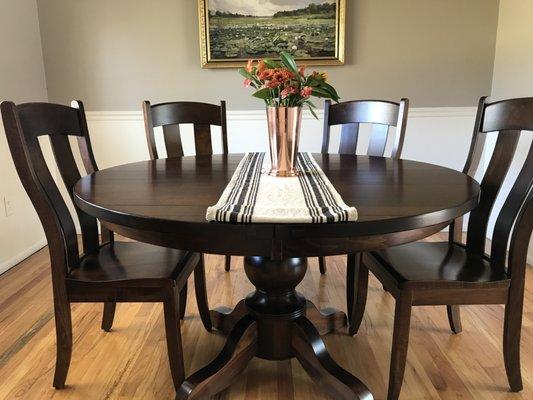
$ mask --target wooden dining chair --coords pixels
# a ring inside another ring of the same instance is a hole
[[[228,154],[227,129],[226,106],[225,101],[221,101],[220,105],[195,102],[171,102],[152,105],[149,101],[143,101],[144,126],[151,160],[160,159],[155,140],[154,128],[162,127],[164,141],[167,157],[180,157],[184,155],[181,137],[180,124],[193,124],[195,152],[198,155],[213,155],[211,135],[211,126],[221,126],[222,148],[223,154]],[[225,270],[229,271],[231,267],[231,255],[225,255]]]
[[[403,147],[409,106],[409,100],[404,98],[398,103],[380,100],[358,100],[339,103],[332,105],[330,100],[325,100],[323,139],[321,152],[325,154],[329,153],[331,126],[341,125],[341,134],[338,154],[355,154],[358,146],[360,124],[367,124],[371,125],[370,139],[366,154],[370,156],[384,156],[389,136],[390,127],[396,127],[391,153],[391,158],[400,158]],[[322,274],[327,271],[325,257],[319,257],[319,267]],[[348,258],[348,264],[353,265],[355,256],[351,254]]]
[[[458,305],[485,304],[505,304],[503,348],[506,373],[512,391],[520,391],[522,387],[520,368],[520,339],[527,250],[533,226],[533,142],[525,161],[495,221],[490,256],[485,254],[485,245],[488,222],[498,194],[513,160],[518,141],[523,130],[533,131],[533,98],[520,98],[487,103],[485,98],[480,99],[471,147],[463,172],[473,176],[479,164],[484,145],[485,133],[497,131],[498,136],[495,148],[481,183],[480,203],[469,215],[466,244],[461,243],[462,218],[452,222],[448,241],[435,243],[419,242],[394,247],[378,252],[366,253],[357,268],[358,279],[354,300],[359,317],[353,320],[356,332],[361,322],[366,300],[368,270],[372,271],[396,300],[388,395],[389,400],[398,398],[403,381],[409,337],[411,308],[417,305],[446,305],[452,330],[457,334],[461,329]]]
[[[16,105],[6,100],[0,106],[9,147],[19,176],[36,210],[45,231],[50,253],[57,345],[56,364],[53,385],[58,389],[64,387],[72,352],[72,327],[70,302],[104,302],[102,328],[106,331],[111,330],[116,302],[163,302],[168,355],[174,384],[177,389],[184,379],[184,369],[179,319],[180,293],[189,275],[194,271],[199,311],[206,329],[211,329],[205,286],[205,280],[203,259],[198,253],[169,249],[136,242],[99,241],[97,220],[76,207],[77,216],[81,227],[83,252],[80,256],[76,231],[73,219],[47,165],[38,138],[45,136],[49,138],[57,166],[69,194],[73,197],[72,188],[81,177],[69,141],[69,136],[77,137],[80,150],[88,173],[96,171],[97,167],[91,147],[83,104],[79,101],[72,107],[47,103],[29,103]]]

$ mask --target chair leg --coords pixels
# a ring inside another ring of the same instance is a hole
[[[54,301],[55,320],[56,332],[56,362],[53,385],[56,389],[61,389],[65,387],[65,383],[71,359],[72,349],[72,327],[70,303],[66,300],[57,299],[58,295]]]
[[[101,329],[107,332],[111,330],[113,323],[116,307],[116,303],[114,302],[105,302],[104,305],[103,315],[102,320]]]
[[[213,331],[212,330],[212,321],[211,321],[207,295],[206,284],[205,270],[204,263],[204,257],[202,253],[200,260],[198,264],[194,270],[194,277],[195,291],[198,308],[201,319],[205,329],[209,332]]]
[[[359,254],[349,254],[347,261],[347,300],[349,323],[348,334],[352,336],[357,333],[361,324],[364,314],[367,299],[368,281],[369,272],[366,266],[362,262],[362,254],[358,253]]]
[[[179,315],[181,320],[183,320],[185,316],[186,306],[187,301],[188,283],[186,280],[185,283],[179,295],[180,296],[179,303]]]
[[[450,326],[451,330],[456,334],[460,333],[462,331],[462,327],[460,315],[460,306],[456,305],[448,305],[447,308],[447,313]]]
[[[522,391],[523,387],[521,375],[520,358],[520,343],[522,319],[523,307],[523,290],[514,290],[511,286],[508,302],[505,307],[504,328],[503,346],[505,367],[507,376],[511,390],[514,392]]]
[[[321,274],[323,275],[326,273],[327,269],[326,265],[326,261],[325,257],[321,257],[323,256],[319,257],[318,256],[319,264],[319,269]]]
[[[411,312],[412,304],[412,296],[411,292],[402,292],[396,300],[394,323],[394,328],[392,346],[388,393],[387,400],[395,400],[399,398],[400,392],[402,386],[407,356],[409,337]]]
[[[179,300],[179,295],[175,293],[174,289],[170,288],[166,294],[163,302],[166,338],[168,355],[171,373],[174,385],[177,390],[185,379],[184,366],[181,336],[179,318],[178,320]]]
[[[226,255],[225,258],[225,271],[230,271],[231,267],[231,257],[230,255]]]

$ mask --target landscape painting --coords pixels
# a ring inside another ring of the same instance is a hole
[[[241,67],[247,59],[275,58],[283,51],[292,53],[297,60],[304,60],[307,65],[327,65],[344,64],[344,32],[345,0],[199,0],[200,36],[203,67]]]

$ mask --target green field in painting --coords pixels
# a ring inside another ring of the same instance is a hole
[[[209,27],[211,59],[240,59],[266,57],[275,57],[282,51],[292,51],[297,58],[315,57],[335,57],[336,27],[336,18],[334,14],[317,14],[315,15],[276,17],[222,17],[210,15],[209,20]]]

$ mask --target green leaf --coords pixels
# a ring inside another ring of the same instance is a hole
[[[247,71],[246,70],[245,68],[239,68],[238,70],[239,74],[240,74],[244,77],[251,80],[254,80],[255,77]]]
[[[308,105],[309,110],[314,117],[318,120],[319,119],[315,111],[311,105],[313,104],[311,103],[306,104]]]
[[[262,99],[264,100],[269,99],[272,97],[271,92],[269,88],[263,88],[253,93],[252,96],[256,97],[257,98]]]
[[[273,60],[267,59],[263,59],[264,64],[270,69],[277,68],[281,65],[277,62]]]
[[[281,52],[280,55],[281,60],[285,67],[286,67],[291,71],[297,74],[298,72],[298,68],[294,59],[291,55],[285,52]]]
[[[333,98],[332,94],[325,90],[319,87],[313,87],[313,90],[312,95],[316,97],[327,98]]]
[[[332,98],[333,99],[334,99],[337,103],[340,98],[337,92],[334,87],[325,82],[324,81],[321,85],[321,87],[322,87],[328,91],[333,95]]]

